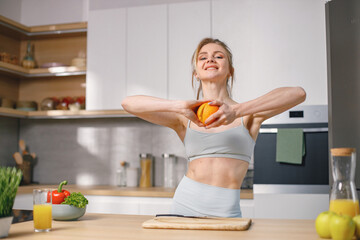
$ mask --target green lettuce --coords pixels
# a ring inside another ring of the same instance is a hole
[[[88,204],[88,200],[80,193],[78,193],[74,192],[69,195],[71,196],[66,197],[62,203],[60,204],[65,204],[74,206],[80,208],[86,208],[84,207]]]

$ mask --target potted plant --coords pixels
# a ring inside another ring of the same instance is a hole
[[[13,167],[0,167],[0,238],[7,237],[13,218],[12,213],[12,209],[16,195],[18,187],[20,183],[22,175],[21,171]]]

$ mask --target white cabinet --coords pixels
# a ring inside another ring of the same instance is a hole
[[[168,67],[167,52],[167,5],[154,5],[150,6],[134,7],[127,9],[127,64],[126,95],[144,94],[163,98],[167,98],[167,71]]]
[[[286,185],[278,184],[254,184],[254,203],[255,209],[254,216],[255,218],[298,219],[315,219],[319,213],[329,210],[329,195],[330,187],[327,185],[298,185],[284,184]]]
[[[89,11],[87,54],[87,68],[86,91],[86,110],[118,109],[122,108],[120,103],[126,94],[126,21],[126,9],[118,8],[120,9],[101,10]]]
[[[191,57],[197,45],[202,39],[211,35],[211,13],[210,9],[211,5],[211,1],[201,1],[197,2],[193,2],[169,4],[168,12],[169,16],[169,29],[168,33],[169,37],[168,47],[169,65],[169,76],[168,80],[169,84],[168,90],[168,94],[169,99],[178,99],[187,100],[196,98],[196,94],[192,87],[191,80],[192,73],[191,70]]]
[[[327,104],[327,84],[326,55],[325,22],[325,4],[320,1],[304,1],[300,0],[286,1],[270,0],[266,1],[254,0],[214,0],[212,7],[212,27],[213,37],[223,40],[228,44],[234,54],[235,80],[233,91],[235,100],[242,102],[255,98],[277,87],[284,86],[303,86],[307,93],[307,104]]]
[[[240,1],[234,0],[230,0],[226,1],[222,0],[217,0],[212,2],[212,7],[213,11],[212,16],[212,29],[213,37],[225,42],[231,50],[233,55],[233,63],[235,70],[235,75],[232,93],[235,100],[240,102],[251,99],[253,92],[248,91],[252,86],[257,84],[250,81],[252,74],[252,70],[251,66],[252,60],[252,33],[253,29],[252,20],[252,8],[253,0],[244,0]]]
[[[86,212],[89,213],[119,214],[149,215],[164,214],[170,213],[171,206],[172,202],[172,198],[146,197],[135,197],[113,196],[105,196],[89,195],[85,195],[89,202],[87,206]],[[32,198],[32,194],[22,194],[16,196],[13,208],[16,209],[29,210],[33,210]]]
[[[303,86],[308,93],[306,104],[327,104],[327,90],[325,23],[325,13],[324,4],[320,1],[303,0],[285,1],[271,0],[267,1],[253,0],[211,0],[206,1],[194,1],[102,10],[89,10],[88,45],[87,104],[87,109],[121,109],[121,101],[126,95],[143,94],[172,99],[191,99],[196,97],[191,85],[191,57],[198,43],[202,38],[211,36],[224,41],[228,44],[234,55],[235,79],[233,90],[234,99],[241,102],[256,98],[277,87],[284,86]]]

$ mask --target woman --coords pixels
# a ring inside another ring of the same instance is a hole
[[[183,142],[189,159],[188,171],[179,184],[174,195],[172,212],[176,214],[199,216],[234,217],[241,217],[241,212],[239,204],[240,198],[240,188],[248,168],[249,162],[253,153],[256,139],[262,122],[304,101],[306,97],[305,91],[300,87],[285,87],[276,89],[256,99],[241,103],[235,102],[230,95],[230,88],[234,74],[234,69],[232,63],[232,55],[226,44],[216,39],[206,38],[200,42],[192,57],[193,76],[200,84],[197,97],[202,93],[202,100],[179,101],[162,99],[149,96],[129,96],[123,100],[122,105],[126,111],[150,122],[172,128],[178,135]],[[195,113],[197,108],[204,102],[218,106],[219,110],[210,116],[204,124],[200,122]]]

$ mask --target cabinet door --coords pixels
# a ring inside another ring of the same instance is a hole
[[[150,95],[163,98],[167,98],[167,5],[155,5],[151,6],[145,6],[128,8],[127,31],[127,88],[126,95],[132,95],[141,94]]]
[[[126,89],[126,56],[126,9],[111,9],[109,10],[95,10],[89,12],[88,31],[87,69],[86,90],[86,110],[115,109],[121,109],[121,102],[125,95]]]
[[[233,54],[233,63],[235,70],[235,75],[232,93],[233,98],[237,101],[244,101],[254,94],[247,92],[252,82],[250,81],[252,72],[251,73],[252,53],[252,0],[244,0],[240,1],[236,0],[215,0],[212,7],[213,11],[212,20],[212,27],[213,37],[225,42],[231,50]]]
[[[169,4],[169,54],[169,99],[180,99],[185,100],[194,99],[196,96],[195,90],[192,89],[191,78],[192,74],[191,69],[191,57],[197,45],[202,39],[211,35],[210,16],[211,12],[210,7],[211,6],[210,1],[202,1],[200,2],[194,2]]]
[[[213,36],[224,40],[232,50],[234,58],[236,82],[233,90],[235,101],[246,101],[259,96],[277,87],[284,86],[303,86],[307,92],[307,104],[327,104],[326,67],[325,12],[323,1],[304,1],[300,0],[286,1],[270,0],[266,1],[254,0],[213,0],[213,13],[212,20]]]

